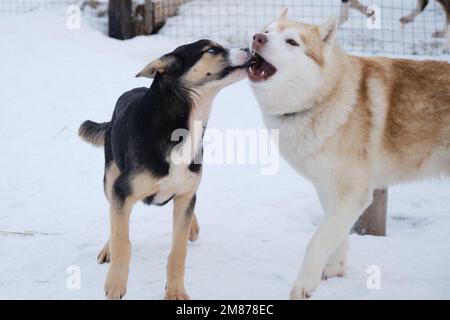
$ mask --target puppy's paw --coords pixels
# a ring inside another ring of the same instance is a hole
[[[109,247],[107,246],[105,246],[100,252],[97,257],[97,261],[99,264],[108,263],[110,262],[110,256]]]
[[[110,268],[106,279],[104,288],[106,299],[111,300],[118,300],[122,299],[125,295],[127,290],[127,272],[123,273],[124,272],[115,272],[115,270]]]
[[[119,300],[123,298],[125,296],[126,292],[126,285],[116,283],[112,284],[107,282],[104,287],[106,299],[111,300]]]
[[[322,274],[322,279],[325,280],[335,277],[342,277],[344,276],[346,271],[345,265],[346,264],[342,262],[332,265],[327,265],[324,270]]]
[[[317,287],[319,283],[320,282],[313,280],[311,277],[310,279],[302,280],[303,279],[298,279],[294,285],[293,289],[291,290],[290,297],[291,300],[301,300],[308,299],[311,297],[312,293]]]
[[[181,290],[166,290],[164,298],[166,300],[191,300],[191,299],[184,289],[179,289]]]
[[[189,240],[192,241],[192,242],[197,240],[199,235],[200,228],[196,216],[194,215],[192,219],[192,220],[189,233]]]

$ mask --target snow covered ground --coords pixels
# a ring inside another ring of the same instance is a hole
[[[96,264],[96,255],[108,237],[108,207],[102,191],[103,152],[84,143],[75,135],[79,125],[85,118],[100,121],[109,119],[117,97],[130,88],[149,85],[149,80],[135,79],[134,75],[149,61],[174,48],[176,44],[160,36],[142,37],[123,42],[111,39],[83,24],[81,30],[67,30],[65,17],[46,13],[36,13],[0,19],[0,173],[0,299],[103,299],[102,289],[108,266]],[[271,176],[260,176],[260,167],[255,165],[206,165],[198,199],[197,213],[201,227],[199,241],[189,244],[185,286],[193,299],[286,299],[303,257],[304,249],[321,216],[320,206],[311,186],[282,161],[279,174]],[[350,241],[349,268],[347,277],[324,281],[312,298],[317,299],[450,299],[450,180],[417,183],[390,188],[388,236],[383,238],[352,235]],[[171,239],[171,204],[161,208],[138,205],[133,212],[131,230],[133,252],[127,299],[161,299],[165,284],[165,265]],[[215,102],[209,128],[263,128],[258,108],[246,80],[224,90]],[[377,264],[381,271],[381,290],[369,290],[366,285],[367,267]],[[81,287],[77,291],[66,285],[74,265],[81,271]]]

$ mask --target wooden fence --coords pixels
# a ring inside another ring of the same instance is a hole
[[[109,35],[114,38],[121,39],[128,39],[137,35],[148,35],[156,32],[159,28],[163,26],[168,17],[175,16],[180,5],[190,0],[172,0],[168,1],[164,0],[145,0],[145,3],[140,5],[134,6],[132,0],[109,0]]]

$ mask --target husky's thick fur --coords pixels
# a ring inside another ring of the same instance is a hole
[[[105,156],[105,170],[104,185],[106,196],[110,203],[110,216],[111,228],[110,239],[100,253],[98,259],[99,263],[112,261],[105,284],[106,297],[110,299],[118,299],[123,297],[126,291],[131,249],[129,237],[129,220],[132,208],[139,201],[149,204],[163,205],[173,199],[173,240],[167,266],[166,299],[188,299],[184,285],[184,269],[188,239],[196,240],[199,228],[194,212],[196,200],[196,191],[200,181],[202,166],[198,161],[202,150],[202,132],[194,132],[195,128],[200,127],[200,131],[206,127],[212,102],[216,94],[225,86],[245,78],[245,67],[251,56],[247,51],[235,49],[229,50],[209,40],[202,40],[180,47],[147,65],[137,76],[154,78],[151,88],[138,88],[125,93],[119,99],[110,122],[100,124],[90,121],[83,122],[79,130],[80,137],[94,145],[104,146]],[[173,157],[179,153],[182,157]]]
[[[320,26],[305,24],[288,20],[285,11],[276,22],[270,24],[260,33],[255,35],[251,48],[258,60],[249,70],[251,85],[268,127],[280,130],[280,152],[299,173],[311,181],[315,187],[326,215],[307,247],[303,263],[291,294],[291,299],[307,298],[319,284],[321,279],[344,275],[346,266],[346,254],[349,231],[358,218],[371,202],[374,189],[383,188],[391,184],[433,176],[450,175],[450,63],[434,61],[415,61],[377,57],[367,58],[348,55],[335,44],[338,20],[332,17]]]

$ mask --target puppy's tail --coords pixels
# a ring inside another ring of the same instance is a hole
[[[103,146],[105,141],[105,134],[107,129],[109,125],[109,122],[102,123],[98,123],[88,120],[83,122],[78,131],[78,135],[85,141],[95,146]]]

